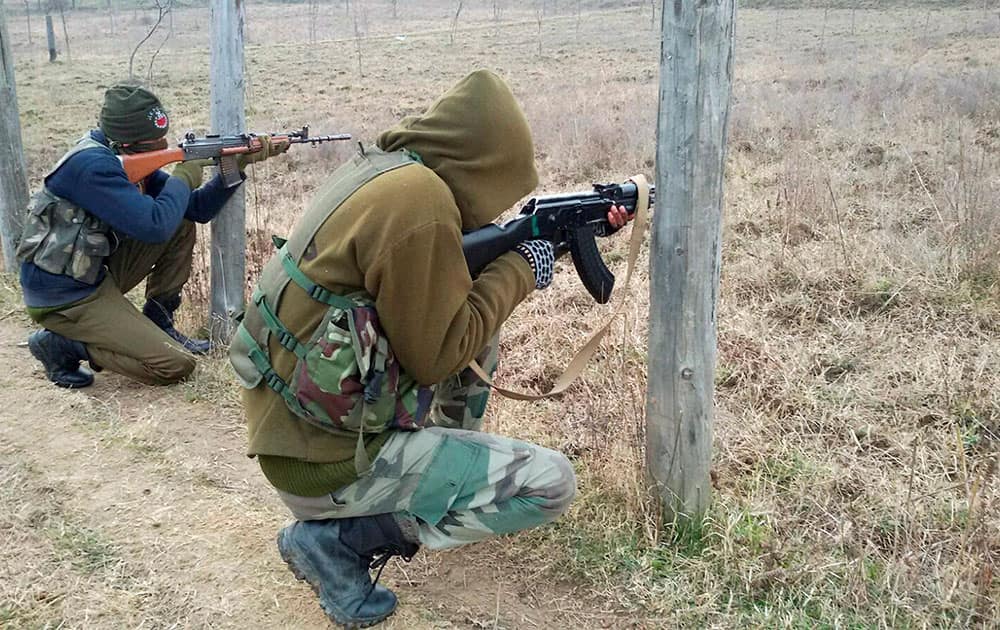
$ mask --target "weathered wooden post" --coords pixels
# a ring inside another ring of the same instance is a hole
[[[244,11],[243,0],[211,0],[210,119],[213,132],[226,135],[245,132],[244,83]],[[211,330],[213,339],[228,341],[233,328],[233,316],[243,308],[245,277],[245,194],[241,188],[228,202],[212,223],[211,262]]]
[[[52,17],[50,13],[46,12],[45,16],[47,40],[47,43],[49,55],[49,61],[54,62],[57,57],[57,53],[55,40],[55,36]]]
[[[722,189],[734,42],[735,0],[674,1],[665,4],[662,13],[661,67],[657,137],[657,195],[650,258],[651,287],[647,414],[647,466],[652,483],[659,495],[667,522],[698,524],[710,501],[710,478],[716,338],[716,301],[720,277]]]
[[[25,13],[25,17],[27,24],[27,33],[29,47],[33,44],[31,24],[30,15],[30,8],[28,0],[24,0]]]
[[[10,48],[10,40],[5,19],[3,0],[0,0],[0,245],[3,251],[4,270],[9,273],[16,270],[16,243],[20,236],[23,220],[23,214],[27,205],[28,194],[18,109],[15,86],[14,63]]]

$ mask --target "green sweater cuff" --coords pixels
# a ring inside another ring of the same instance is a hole
[[[309,497],[317,497],[332,493],[348,485],[358,479],[353,456],[349,459],[331,463],[314,463],[294,458],[265,455],[257,455],[258,461],[265,476],[275,488],[298,496]],[[370,460],[374,460],[382,446],[396,431],[385,431],[366,439],[365,449]]]

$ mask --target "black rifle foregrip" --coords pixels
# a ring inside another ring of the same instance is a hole
[[[578,274],[586,289],[598,303],[604,304],[608,302],[614,286],[615,278],[613,274],[604,263],[598,250],[593,231],[587,226],[571,229],[569,233],[569,243],[571,256]]]
[[[503,226],[491,224],[463,235],[463,251],[470,274],[475,277],[491,262],[505,253],[511,250],[519,243],[537,236],[533,229],[534,217],[526,216],[509,222]]]

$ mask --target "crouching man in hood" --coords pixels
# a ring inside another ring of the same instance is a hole
[[[498,329],[522,300],[551,281],[555,255],[549,241],[530,241],[497,258],[475,278],[470,276],[462,250],[463,231],[481,228],[534,189],[537,183],[532,140],[527,122],[507,85],[491,72],[479,71],[464,78],[421,115],[406,118],[336,171],[319,192],[287,240],[274,239],[279,251],[266,265],[231,349],[231,360],[245,388],[243,399],[249,428],[249,452],[297,520],[277,534],[278,551],[295,575],[313,586],[328,617],[349,628],[380,623],[396,609],[397,596],[370,578],[369,570],[396,554],[410,559],[420,547],[444,549],[548,523],[564,513],[577,490],[572,466],[562,454],[525,442],[479,432],[490,389],[467,367],[474,358],[489,371],[495,368]],[[608,217],[617,225],[628,220],[618,207]]]

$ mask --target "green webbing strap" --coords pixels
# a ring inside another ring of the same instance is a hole
[[[402,149],[403,153],[413,161],[419,164],[423,165],[424,163],[421,156],[418,153],[405,148]]]
[[[283,323],[276,315],[267,303],[266,298],[262,290],[258,287],[254,291],[252,295],[253,302],[257,306],[266,325],[277,337],[278,343],[284,348],[292,352],[301,360],[306,360],[307,351],[305,347],[297,338]]]
[[[305,411],[286,383],[274,370],[267,355],[246,328],[242,324],[238,326],[237,331],[249,349],[248,355],[268,386],[282,397],[292,410],[301,416],[305,416]]]
[[[283,268],[287,275],[313,299],[327,305],[345,310],[353,308],[356,304],[351,300],[343,296],[338,295],[315,283],[304,273],[300,270],[287,248],[287,244],[283,243],[279,248],[278,254]]]

